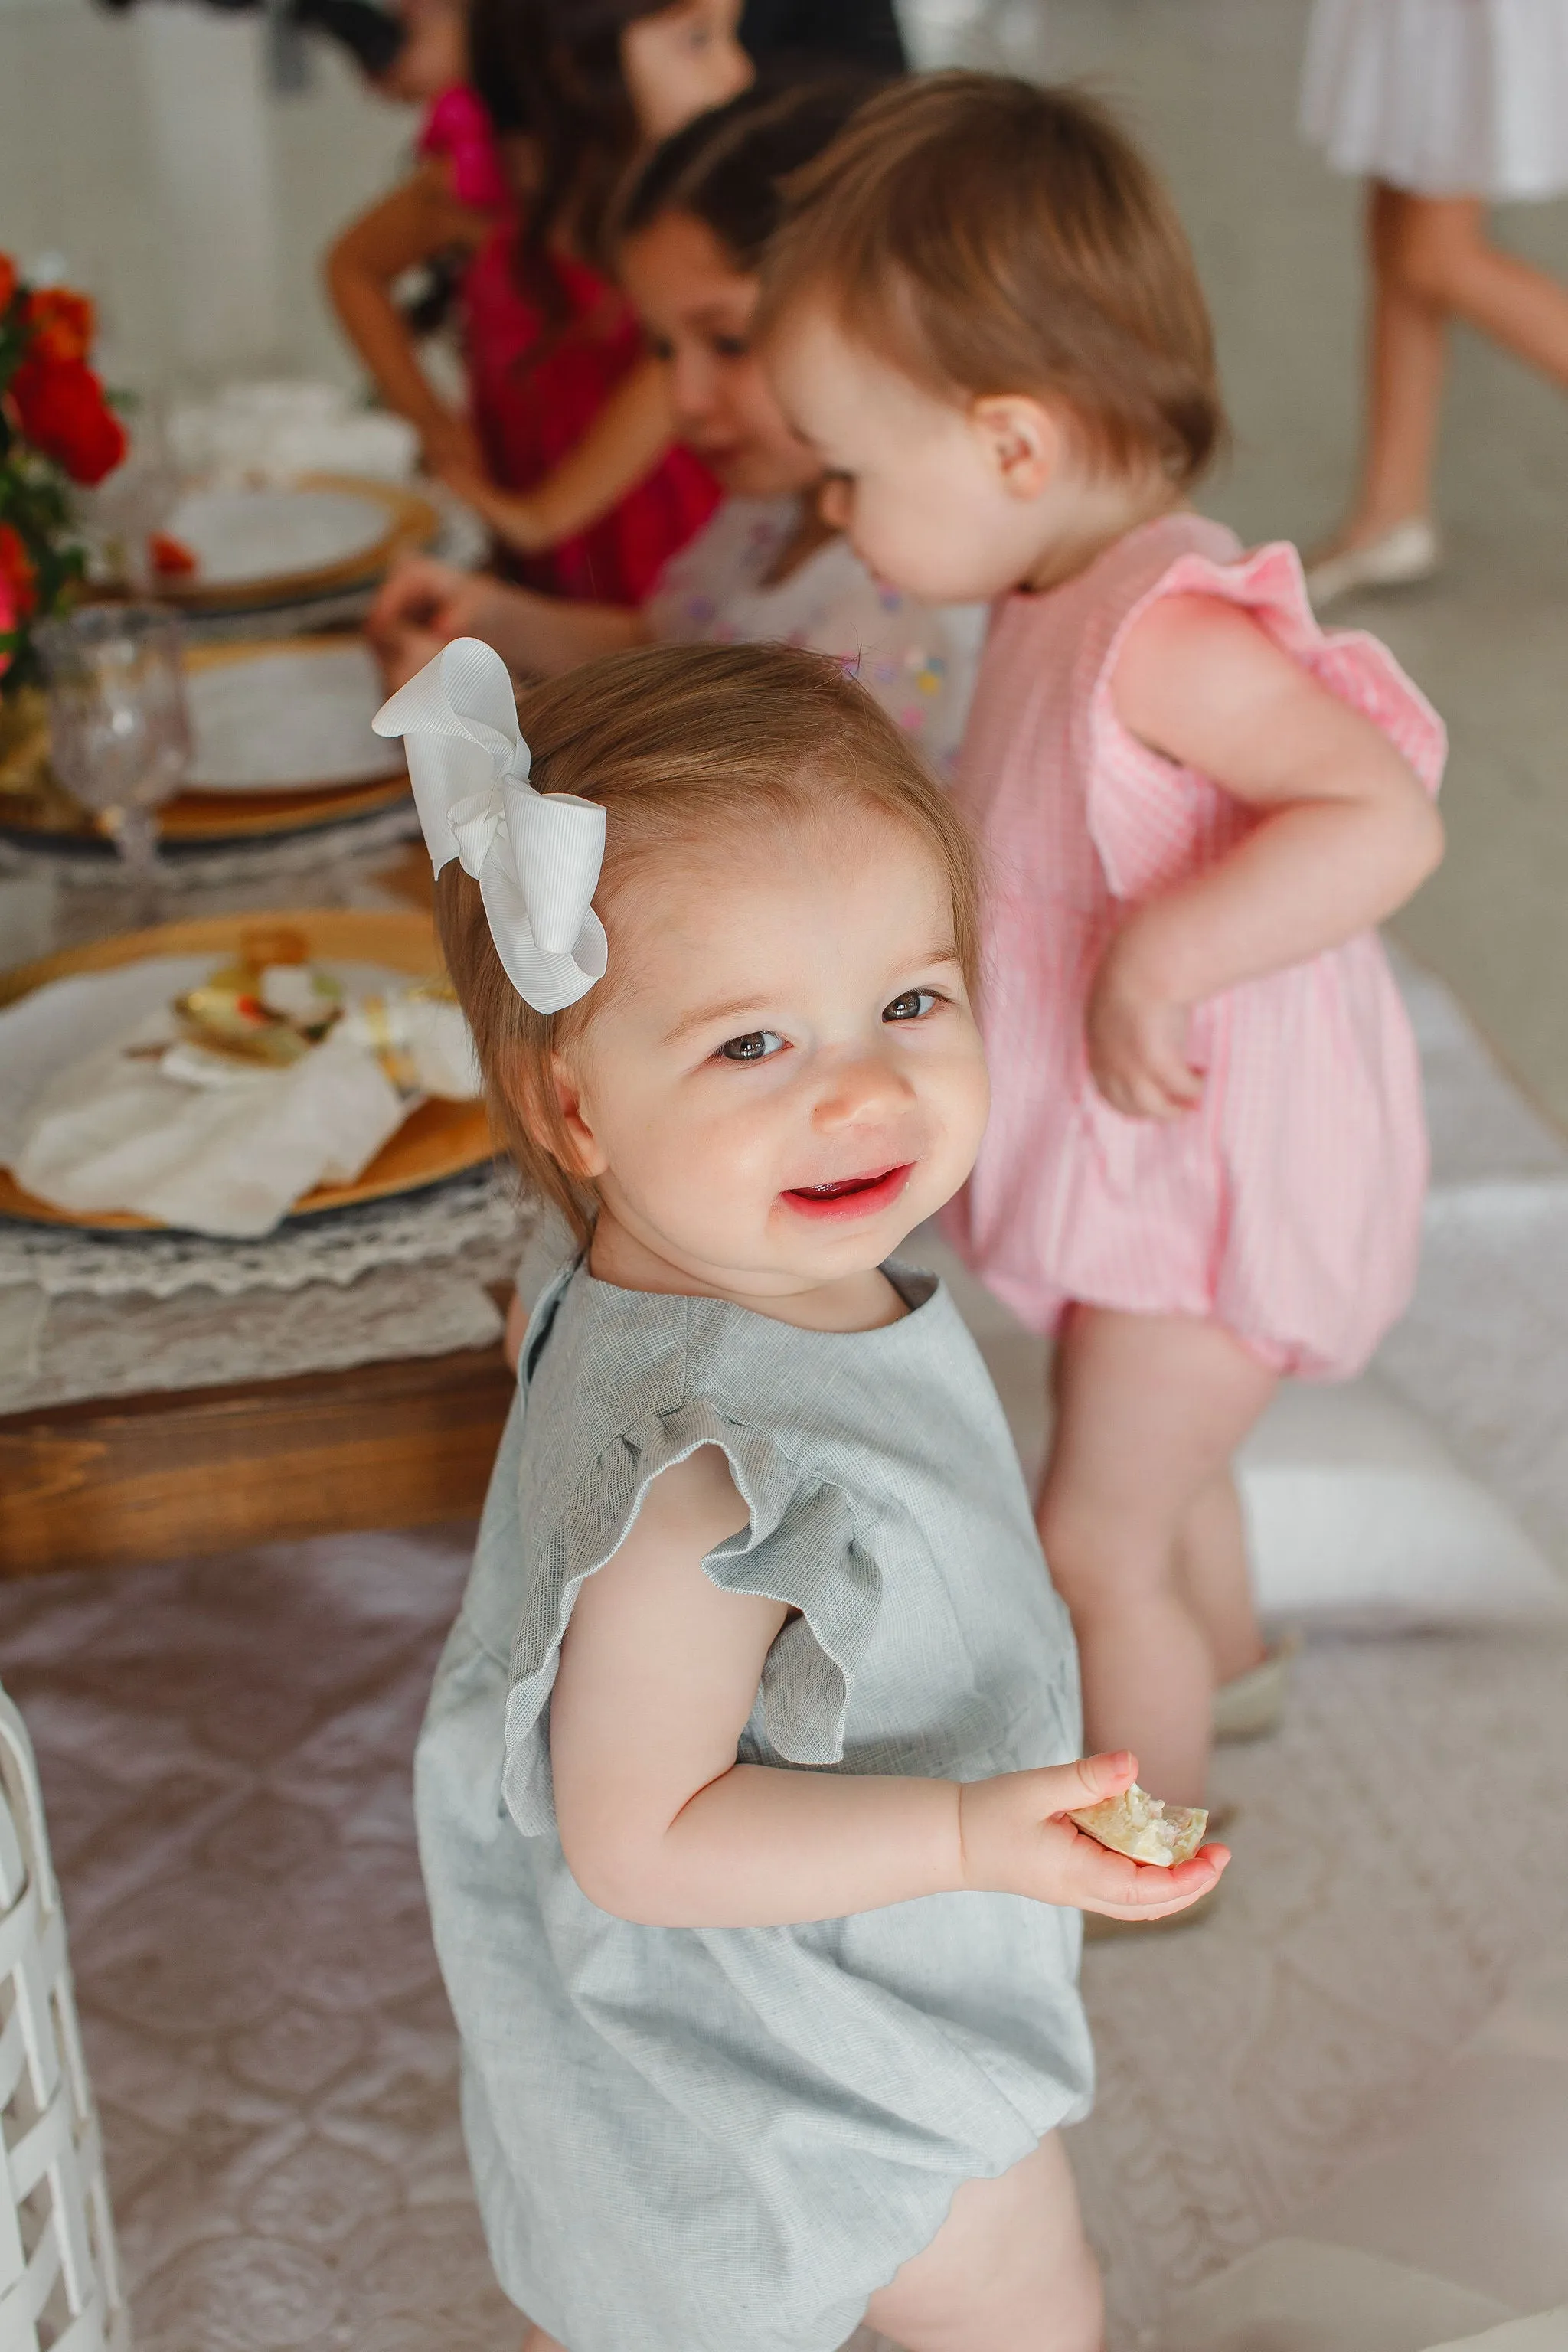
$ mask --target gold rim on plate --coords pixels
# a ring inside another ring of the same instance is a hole
[[[437,978],[443,966],[430,919],[414,910],[299,910],[289,908],[197,919],[122,935],[0,972],[0,1006],[16,1003],[54,980],[110,970],[154,957],[210,952],[216,960],[237,952],[242,933],[260,926],[281,925],[303,934],[312,958],[379,964],[416,978]],[[353,1184],[318,1187],[296,1202],[289,1216],[313,1214],[425,1188],[486,1162],[496,1151],[482,1103],[429,1099],[414,1110]],[[6,1170],[0,1169],[0,1215],[38,1223],[98,1231],[163,1231],[162,1222],[130,1213],[64,1211],[26,1192]]]
[[[161,575],[153,586],[158,599],[192,613],[257,610],[352,587],[381,576],[398,554],[428,547],[439,531],[440,517],[433,503],[420,495],[371,477],[311,472],[289,483],[266,487],[322,491],[358,497],[385,509],[388,522],[381,540],[354,554],[328,563],[247,581],[204,585],[199,576]]]

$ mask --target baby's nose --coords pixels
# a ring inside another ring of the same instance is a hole
[[[827,1130],[847,1125],[862,1123],[902,1107],[910,1099],[911,1090],[902,1075],[878,1056],[868,1055],[840,1065],[819,1095],[815,1116],[817,1126]]]

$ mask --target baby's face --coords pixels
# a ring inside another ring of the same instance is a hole
[[[639,1267],[636,1287],[695,1287],[760,1304],[861,1277],[961,1186],[977,1151],[989,1102],[984,1055],[955,951],[947,882],[922,842],[891,820],[847,803],[833,827],[771,823],[753,839],[655,867],[637,894],[622,892],[608,915],[613,988],[563,1066],[563,1103],[587,1172],[597,1178],[602,1205],[595,1268]]]
[[[826,305],[807,299],[785,314],[768,342],[763,357],[790,422],[815,451],[826,472],[821,509],[826,520],[844,530],[871,572],[915,596],[934,603],[988,600],[1017,586],[1038,560],[1042,521],[1031,503],[1015,494],[998,460],[995,438],[969,406],[940,398],[846,336]]]

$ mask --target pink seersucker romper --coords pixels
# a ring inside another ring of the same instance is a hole
[[[1126,628],[1157,596],[1196,592],[1240,605],[1327,688],[1373,719],[1435,793],[1446,751],[1443,723],[1383,646],[1363,633],[1323,633],[1310,614],[1295,550],[1280,542],[1245,555],[1228,530],[1184,512],[1138,528],[1059,589],[1006,598],[992,624],[954,790],[984,845],[991,894],[981,1015],[995,1096],[974,1175],[946,1217],[950,1236],[973,1269],[1031,1327],[1051,1331],[1068,1302],[1217,1319],[1277,1370],[1321,1379],[1353,1375],[1405,1305],[1414,1279],[1427,1160],[1418,1065],[1410,1026],[1373,933],[1205,1002],[1193,1018],[1193,1060],[1207,1073],[1202,1104],[1174,1123],[1127,1118],[1100,1098],[1087,1071],[1082,1017],[1100,955],[1129,910],[1222,857],[1256,819],[1220,786],[1140,745],[1115,717],[1110,683]]]

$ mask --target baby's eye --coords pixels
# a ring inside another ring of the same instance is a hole
[[[713,352],[721,358],[739,360],[749,355],[750,346],[742,337],[717,333],[711,340]]]
[[[771,1057],[783,1047],[784,1042],[776,1033],[762,1030],[742,1034],[726,1041],[718,1050],[717,1057],[742,1063],[758,1062]]]
[[[941,1000],[933,991],[913,990],[900,994],[885,1007],[882,1017],[884,1021],[909,1021],[925,1017]]]

